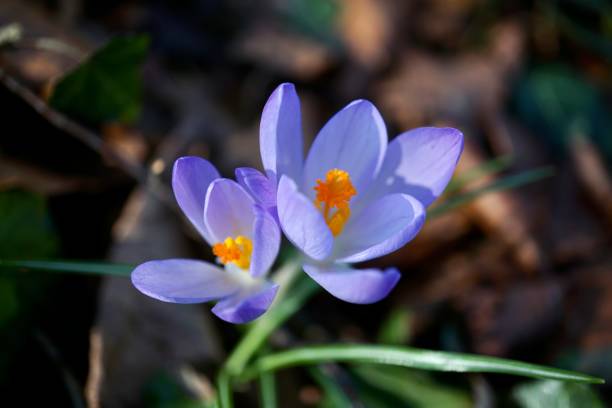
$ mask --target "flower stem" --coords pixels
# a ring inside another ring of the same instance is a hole
[[[240,374],[250,359],[274,330],[275,330],[290,317],[298,311],[302,306],[318,289],[318,285],[308,278],[304,278],[296,283],[294,290],[291,291],[291,296],[283,299],[279,299],[278,304],[253,324],[235,348],[226,361],[222,370],[227,374],[231,376],[236,376]],[[299,272],[299,265],[294,263],[295,267],[294,270]]]
[[[217,379],[218,401],[221,408],[231,408],[233,405],[233,401],[229,376],[225,372],[221,371],[218,376]]]

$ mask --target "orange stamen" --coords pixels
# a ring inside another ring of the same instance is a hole
[[[324,181],[320,179],[316,180],[317,185],[313,188],[316,192],[315,204],[318,209],[322,211],[324,218],[333,235],[336,236],[341,233],[350,215],[350,210],[349,203],[352,197],[357,193],[350,179],[348,172],[338,169],[331,169],[326,173],[326,177]]]
[[[244,236],[237,236],[236,238],[228,237],[222,242],[213,245],[213,252],[222,264],[233,263],[242,269],[248,269],[250,266],[250,260],[253,248],[252,241],[248,238]]]

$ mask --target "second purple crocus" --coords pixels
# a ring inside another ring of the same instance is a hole
[[[257,203],[242,186],[232,180],[221,178],[214,166],[204,159],[193,157],[184,157],[175,161],[172,184],[176,200],[186,216],[202,236],[212,246],[213,251],[222,267],[203,261],[184,259],[154,260],[141,264],[131,274],[133,285],[146,295],[163,301],[177,303],[196,303],[219,300],[212,310],[219,318],[232,323],[245,323],[257,318],[269,308],[279,287],[264,278],[277,256],[280,244],[280,231],[276,221],[267,209]]]

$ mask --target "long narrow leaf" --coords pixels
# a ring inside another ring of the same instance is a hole
[[[511,360],[485,356],[458,353],[434,351],[412,348],[375,345],[329,345],[298,348],[263,356],[246,369],[242,378],[247,380],[259,375],[263,372],[281,369],[286,367],[334,362],[367,363],[401,366],[434,371],[499,373],[517,375],[536,378],[542,378],[600,384],[604,382],[602,379],[575,372]]]
[[[50,272],[59,272],[83,274],[105,275],[118,276],[129,276],[134,267],[133,265],[105,263],[85,262],[61,261],[31,260],[0,260],[0,271],[5,270],[23,272],[39,271]]]
[[[466,204],[485,194],[515,188],[552,176],[555,173],[551,167],[543,167],[503,178],[484,186],[462,194],[459,194],[449,199],[440,205],[431,209],[428,213],[429,218],[434,217]]]
[[[445,189],[445,193],[448,194],[452,193],[461,189],[472,182],[480,179],[486,176],[498,173],[509,168],[512,165],[513,159],[511,155],[503,155],[480,164],[460,174],[453,178]]]

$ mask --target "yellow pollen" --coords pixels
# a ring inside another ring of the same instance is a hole
[[[237,236],[236,238],[228,237],[222,242],[215,244],[212,249],[214,254],[218,257],[220,262],[224,265],[231,262],[233,263],[242,269],[248,269],[250,266],[250,261],[253,247],[252,242],[250,239],[244,236]]]
[[[349,173],[343,170],[337,169],[331,169],[326,174],[325,180],[317,179],[314,189],[316,192],[315,204],[318,209],[322,211],[324,218],[333,235],[336,236],[341,233],[350,215],[350,209],[349,202],[353,196],[357,193],[350,179]]]

